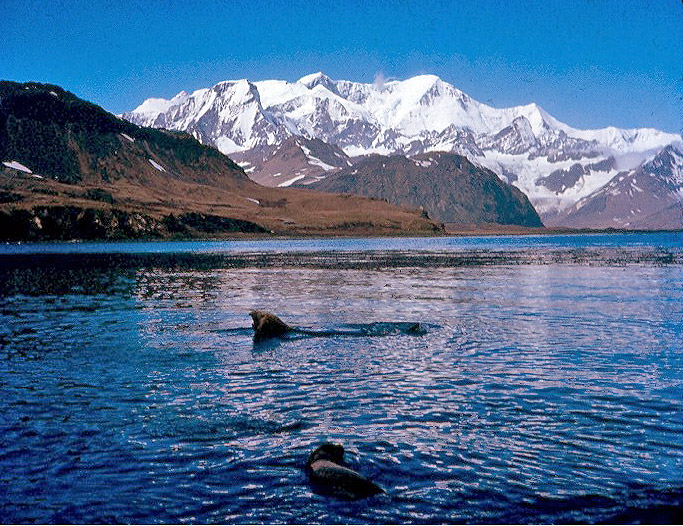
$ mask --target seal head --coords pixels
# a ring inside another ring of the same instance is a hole
[[[278,317],[268,312],[256,310],[251,310],[250,315],[253,321],[254,338],[258,339],[282,336],[286,333],[291,331],[292,329]]]
[[[384,492],[380,487],[370,480],[344,465],[344,447],[338,444],[325,443],[318,447],[309,455],[307,463],[307,470],[312,483],[323,493],[329,494],[339,497],[353,500],[372,496]]]
[[[311,464],[319,460],[327,460],[336,463],[340,465],[344,465],[344,449],[342,445],[329,443],[324,443],[311,452],[308,458],[307,465],[310,469]]]

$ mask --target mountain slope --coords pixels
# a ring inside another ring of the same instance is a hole
[[[152,182],[159,172],[181,181],[205,184],[230,184],[239,186],[250,183],[241,168],[214,148],[203,146],[186,134],[142,128],[121,120],[95,105],[82,100],[56,86],[32,83],[20,84],[2,81],[0,85],[0,159],[19,159],[34,172],[61,183],[95,183],[115,181],[123,179]]]
[[[344,169],[310,186],[314,188],[334,192],[347,192],[386,200],[395,204],[424,208],[431,218],[448,223],[492,223],[533,227],[542,226],[540,218],[524,194],[517,189],[503,182],[491,171],[477,167],[460,155],[436,152],[412,157],[371,155],[355,163],[352,167]]]
[[[350,157],[375,153],[385,155],[398,153],[408,155],[439,151],[464,154],[472,161],[491,170],[526,193],[542,217],[555,217],[604,186],[620,172],[636,169],[668,145],[681,141],[681,136],[652,129],[623,130],[611,127],[598,130],[578,130],[560,122],[535,104],[499,109],[478,102],[453,86],[432,75],[422,75],[403,81],[369,84],[330,79],[320,72],[291,83],[274,80],[257,82],[233,81],[189,94],[183,92],[170,101],[149,100],[123,117],[135,123],[188,131],[205,144],[213,144],[226,153],[238,153],[250,162],[250,177],[258,178],[265,158],[292,136],[320,140],[340,148]],[[240,106],[233,103],[247,90],[251,95],[248,102]],[[231,110],[226,113],[220,110],[227,105]],[[285,175],[294,177],[295,171]]]
[[[295,184],[306,185],[315,182],[340,169],[351,166],[351,160],[340,148],[333,146],[318,139],[308,139],[297,135],[289,138],[279,145],[254,151],[240,152],[233,154],[233,158],[251,175],[251,179],[264,186],[285,187]]]
[[[663,149],[650,161],[633,170],[619,173],[605,185],[556,217],[550,219],[550,224],[556,226],[575,225],[580,227],[595,226],[605,228],[619,226],[637,229],[683,229],[683,146],[670,145]]]
[[[366,199],[329,195],[305,190],[265,188],[251,181],[240,167],[213,147],[202,145],[187,134],[139,127],[120,119],[56,86],[32,83],[0,82],[0,234],[3,239],[20,239],[200,236],[234,232],[317,233],[321,234],[378,233],[430,233],[437,228],[416,210],[409,210]]]

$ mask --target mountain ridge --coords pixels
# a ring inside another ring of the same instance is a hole
[[[212,144],[235,157],[251,157],[253,167],[258,151],[269,151],[294,136],[321,140],[339,148],[350,157],[374,153],[412,155],[437,151],[458,153],[466,156],[473,162],[491,170],[527,194],[542,217],[563,217],[563,212],[601,188],[622,171],[636,169],[670,144],[681,142],[681,136],[649,128],[627,129],[608,127],[596,130],[579,130],[561,122],[534,103],[499,109],[481,103],[434,75],[420,75],[407,80],[370,84],[331,79],[319,72],[292,82],[273,80],[251,82],[247,80],[224,82],[183,95],[165,106],[156,101],[157,111],[149,111],[149,102],[122,116],[138,124],[184,129],[203,142]],[[232,95],[246,90],[259,96],[245,106],[225,104],[219,101],[235,101]],[[222,107],[223,113],[207,110],[217,104]],[[550,187],[544,184],[554,172],[553,183]],[[576,179],[577,163],[583,173]],[[564,172],[569,174],[564,182],[559,180]],[[611,166],[601,162],[612,158]]]

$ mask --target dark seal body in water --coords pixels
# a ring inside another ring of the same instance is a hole
[[[249,313],[253,320],[254,338],[257,339],[268,338],[281,336],[291,331],[293,329],[275,315],[268,312],[256,310],[253,310]]]
[[[380,487],[370,480],[344,465],[344,447],[337,444],[325,443],[318,447],[309,455],[306,466],[309,477],[314,485],[318,487],[321,491],[341,498],[354,499],[364,498],[385,492]]]
[[[401,334],[417,336],[422,336],[427,332],[425,327],[420,323],[402,322],[379,322],[367,324],[362,324],[350,330],[315,330],[293,327],[282,321],[278,316],[266,311],[252,310],[250,313],[255,340],[284,337],[371,337],[388,336],[394,334]]]

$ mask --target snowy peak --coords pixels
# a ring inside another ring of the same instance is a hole
[[[303,85],[310,89],[312,89],[318,86],[322,86],[327,89],[331,92],[337,94],[337,90],[336,85],[330,78],[321,72],[311,74],[303,77],[296,82]]]
[[[255,85],[245,79],[235,81],[225,81],[217,84],[209,91],[212,95],[221,100],[223,104],[235,106],[245,104],[250,104],[255,102],[260,104],[260,97]]]
[[[189,95],[183,91],[169,101],[158,99],[149,99],[134,111],[123,115],[124,118],[138,125],[185,131],[190,133],[202,143],[214,145],[223,153],[229,154],[279,142],[291,135],[263,108],[257,86],[245,79],[220,82],[211,88],[197,90]]]
[[[150,118],[154,118],[160,114],[168,111],[171,107],[179,104],[189,96],[185,91],[182,91],[170,100],[158,98],[150,98],[145,101],[132,112],[133,113]]]
[[[681,136],[647,128],[627,130],[611,127],[595,130],[580,130],[558,121],[535,103],[500,109],[481,103],[434,75],[420,75],[402,81],[377,79],[372,84],[333,79],[318,71],[293,82],[274,80],[251,82],[247,80],[226,81],[190,94],[182,92],[171,99],[149,99],[122,117],[141,125],[187,131],[202,142],[216,146],[222,152],[249,163],[250,176],[256,179],[275,149],[294,136],[320,141],[350,157],[373,154],[414,156],[424,153],[443,151],[465,155],[478,165],[489,169],[527,194],[543,218],[560,216],[580,201],[600,190],[619,173],[632,171],[653,160],[661,150],[682,140]],[[668,159],[660,158],[659,177],[668,177],[677,170],[681,150],[672,148]],[[276,163],[301,175],[308,164],[307,155],[302,153],[298,162]],[[315,154],[311,157],[330,166],[340,167]],[[324,170],[316,176],[325,177]]]
[[[660,177],[675,186],[683,186],[683,143],[676,143],[666,147],[661,151],[650,161],[643,165],[643,171]]]
[[[511,125],[507,126],[483,143],[484,149],[493,149],[500,152],[513,155],[522,154],[535,149],[540,145],[533,131],[531,124],[527,118],[523,116],[519,116],[514,119]]]
[[[667,146],[652,159],[634,170],[618,172],[608,183],[570,207],[553,220],[553,224],[569,224],[581,227],[655,228],[670,229],[678,229],[683,228],[682,212],[683,208],[683,155],[680,144]]]
[[[611,127],[600,130],[578,130],[559,122],[534,103],[506,109],[497,109],[478,102],[435,75],[419,75],[403,81],[380,81],[370,84],[332,80],[321,71],[303,77],[294,83],[272,80],[252,83],[246,80],[221,82],[212,88],[198,90],[190,95],[183,91],[171,100],[149,99],[124,117],[138,124],[175,129],[187,129],[214,105],[218,108],[216,120],[192,131],[200,140],[215,145],[225,153],[248,150],[256,145],[274,144],[294,134],[318,139],[340,146],[350,155],[377,153],[416,153],[443,149],[451,137],[473,135],[478,149],[513,155],[529,154],[533,157],[546,156],[552,162],[588,154],[658,150],[681,137],[651,129],[623,130]],[[230,131],[230,125],[241,129],[241,139]],[[450,144],[454,150],[463,151],[462,145]],[[272,126],[256,123],[261,120],[268,121]],[[254,130],[259,130],[261,137],[253,137]],[[241,110],[245,118],[236,116]],[[220,136],[230,140],[219,141]]]

